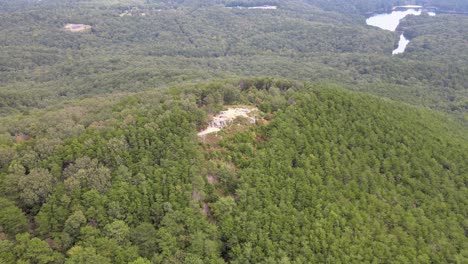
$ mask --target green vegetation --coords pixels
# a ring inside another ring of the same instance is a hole
[[[399,34],[364,25],[367,14],[387,11],[394,5],[419,4],[462,13],[467,11],[466,1],[304,0],[73,0],[0,0],[0,263],[134,263],[460,263],[468,263],[468,88],[467,18],[461,15],[409,16],[398,27],[412,41],[403,55],[391,56]],[[213,115],[231,106],[257,107],[254,125],[240,116],[218,133],[198,137],[197,132],[207,127]],[[92,29],[85,32],[68,32],[63,26],[70,23],[91,25]],[[261,5],[278,5],[276,10],[236,8]]]
[[[466,164],[467,142],[451,143],[435,135],[436,131],[446,131],[444,127],[425,127],[428,121],[422,112],[396,104],[384,104],[365,97],[343,93],[334,90],[318,89],[313,93],[298,93],[287,99],[294,102],[277,116],[259,135],[265,140],[261,142],[254,140],[258,135],[247,133],[233,137],[226,145],[235,165],[240,167],[238,188],[235,192],[236,202],[232,203],[229,214],[220,216],[222,235],[227,244],[230,260],[240,263],[256,263],[290,261],[300,263],[356,263],[385,262],[400,263],[461,262],[466,259],[466,215],[456,213],[466,211]],[[224,206],[222,197],[214,206]],[[428,142],[426,138],[435,136],[438,140]],[[443,210],[447,217],[439,218]],[[453,144],[462,145],[457,151]]]
[[[37,263],[197,263],[309,263],[313,262],[354,263],[388,261],[398,263],[462,262],[466,260],[467,194],[466,182],[468,143],[466,127],[442,114],[361,94],[346,92],[340,89],[269,78],[256,78],[169,89],[165,92],[147,92],[130,96],[113,96],[78,101],[68,106],[2,119],[0,193],[1,258],[7,262],[26,261]],[[206,126],[209,114],[222,108],[224,104],[256,105],[261,111],[258,125],[247,127],[241,132],[220,132],[219,140],[208,143],[197,137],[196,132]],[[14,143],[12,135],[21,132],[32,138]]]
[[[208,1],[201,5],[199,1],[75,1],[69,2],[50,0],[32,3],[28,1],[9,1],[11,12],[4,12],[0,19],[0,114],[6,115],[44,107],[67,100],[120,91],[133,92],[182,83],[189,83],[235,76],[272,76],[304,81],[338,83],[348,89],[363,91],[416,105],[421,105],[463,116],[466,111],[466,52],[464,36],[466,22],[454,16],[441,16],[434,19],[440,22],[436,28],[428,27],[423,30],[415,27],[419,34],[408,33],[414,38],[404,55],[390,56],[399,35],[365,25],[365,17],[347,7],[352,4],[370,12],[382,9],[369,2],[343,4],[337,1],[324,1],[349,11],[327,10],[320,2],[282,1],[278,10],[246,10],[225,8],[228,1]],[[62,27],[68,23],[81,23],[94,26],[90,33],[66,33]],[[438,49],[434,43],[430,56],[420,56],[416,44],[423,42],[432,43],[444,38]],[[127,10],[135,10],[133,16],[118,16]],[[254,1],[246,1],[247,5],[260,4]],[[451,39],[460,41],[444,41]]]

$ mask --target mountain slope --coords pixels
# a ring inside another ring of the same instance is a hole
[[[20,260],[34,262],[43,259],[45,263],[90,263],[129,263],[133,261],[160,263],[292,263],[331,262],[335,263],[390,262],[400,263],[463,262],[467,257],[467,163],[468,143],[466,128],[439,113],[340,89],[269,78],[259,78],[236,81],[224,81],[171,89],[165,92],[148,92],[130,96],[124,95],[78,101],[71,105],[2,120],[0,188],[1,193],[0,226],[0,258],[12,263]],[[255,105],[260,109],[258,125],[247,125],[241,122],[215,135],[200,139],[195,133],[206,126],[210,115],[229,105]],[[13,142],[14,132],[26,134]]]
[[[236,201],[228,215],[220,215],[222,235],[226,242],[231,260],[236,263],[261,263],[288,259],[302,263],[346,263],[379,262],[403,263],[458,262],[466,259],[466,217],[467,195],[466,182],[468,178],[466,161],[468,152],[466,139],[451,139],[443,124],[429,125],[428,115],[406,106],[332,90],[316,90],[292,96],[293,104],[280,114],[258,135],[237,136],[226,145],[234,150],[226,154],[234,158],[234,164],[240,167],[238,188],[235,192]],[[259,137],[264,139],[260,142],[250,140]],[[224,206],[224,199],[214,205]],[[242,152],[248,146],[250,150]]]

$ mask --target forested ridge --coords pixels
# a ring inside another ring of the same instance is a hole
[[[466,127],[445,114],[327,86],[269,78],[256,78],[171,88],[165,92],[155,91],[132,95],[117,95],[77,101],[71,105],[31,113],[25,116],[3,118],[0,154],[0,203],[0,258],[6,263],[24,262],[37,263],[350,263],[377,262],[400,263],[463,262],[467,257],[467,163],[468,143]],[[206,126],[210,115],[222,109],[225,105],[251,105],[260,108],[257,125],[238,125],[207,138],[199,138],[195,133]],[[13,134],[21,132],[31,137],[14,140]]]
[[[346,0],[38,0],[4,0],[0,2],[0,263],[71,263],[131,263],[135,264],[204,263],[468,263],[468,86],[468,19],[462,13],[468,11],[466,0]],[[365,25],[368,15],[388,11],[395,5],[420,4],[451,14],[406,16],[394,33]],[[214,133],[202,133],[229,109],[247,109],[247,117],[238,116]],[[402,32],[411,42],[403,54],[391,56]],[[67,24],[84,24],[83,31],[72,27]]]
[[[399,38],[398,34],[365,25],[365,17],[361,11],[353,11],[350,5],[371,12],[379,12],[381,8],[375,5],[385,1],[348,1],[344,4],[338,1],[280,1],[277,10],[248,10],[226,7],[231,1],[125,1],[121,0],[97,1],[7,1],[3,3],[0,21],[0,111],[2,115],[22,112],[73,99],[114,92],[142,91],[152,88],[237,76],[273,76],[303,81],[338,83],[348,89],[363,91],[393,99],[448,112],[463,118],[467,110],[466,77],[466,17],[457,15],[440,15],[435,18],[424,16],[418,18],[418,23],[407,23],[403,29],[412,41],[404,55],[390,56]],[[79,33],[67,32],[63,28],[66,23],[82,23],[92,26],[91,31]],[[325,3],[344,9],[340,10],[324,8]],[[264,4],[268,2],[244,1],[248,5]],[[385,6],[394,2],[385,2]]]

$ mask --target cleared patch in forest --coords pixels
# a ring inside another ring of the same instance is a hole
[[[80,24],[67,24],[63,27],[68,31],[73,32],[83,32],[91,29],[92,27],[90,25]]]
[[[248,119],[251,124],[255,124],[257,118],[256,114],[259,110],[256,108],[228,108],[227,110],[221,111],[218,115],[214,116],[208,127],[204,130],[198,133],[198,136],[202,137],[208,134],[220,131],[222,129],[230,124],[235,119],[239,117],[243,117]]]
[[[267,10],[275,10],[279,8],[277,6],[269,5],[264,5],[262,6],[251,6],[247,7],[245,6],[241,6],[227,7],[229,8],[244,9],[248,9],[250,10],[254,9]]]

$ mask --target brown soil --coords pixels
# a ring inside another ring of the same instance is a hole
[[[216,175],[208,174],[207,177],[208,182],[213,185],[214,184],[216,184],[219,180],[217,176]]]

